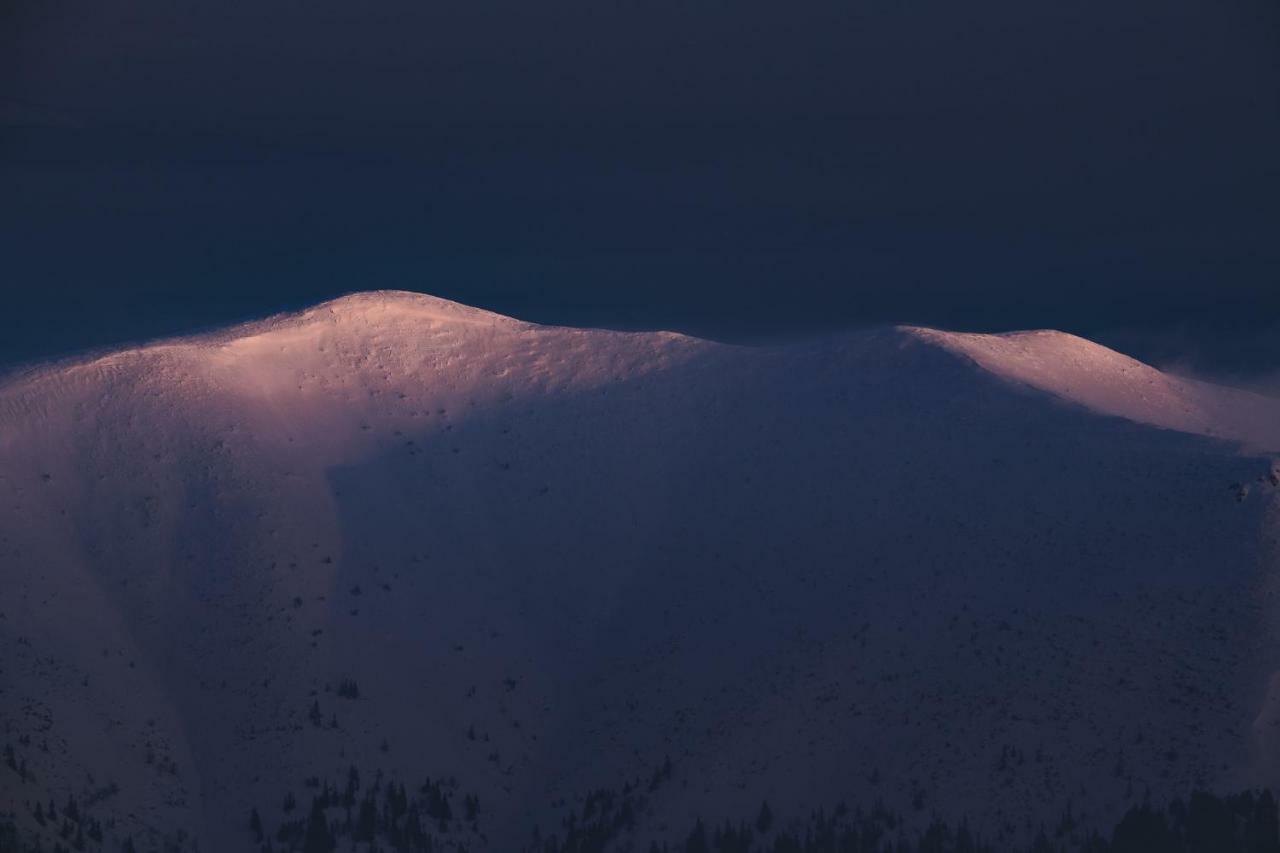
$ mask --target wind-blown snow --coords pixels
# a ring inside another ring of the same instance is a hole
[[[120,784],[104,803],[129,831],[187,829],[217,851],[247,848],[243,817],[255,805],[270,819],[282,795],[313,775],[340,775],[351,762],[408,778],[451,776],[481,795],[491,849],[503,850],[592,787],[615,785],[672,757],[677,783],[657,796],[640,833],[691,817],[742,816],[767,797],[779,813],[846,800],[975,817],[993,832],[1021,833],[1071,806],[1087,820],[1113,817],[1128,795],[1182,793],[1194,783],[1234,786],[1275,779],[1280,696],[1267,696],[1273,671],[1277,512],[1276,401],[1166,375],[1089,342],[1052,331],[988,337],[906,328],[854,333],[783,347],[733,347],[668,333],[623,333],[541,327],[417,294],[370,292],[236,329],[35,369],[0,385],[0,737],[30,736],[31,784],[0,770],[0,804]],[[341,678],[359,681],[358,701],[333,693]],[[327,725],[306,719],[318,701]]]
[[[963,334],[915,328],[912,332],[949,350],[966,356],[998,376],[1044,391],[1098,412],[1179,431],[1233,439],[1263,452],[1280,449],[1280,400],[1247,391],[1168,375],[1150,366],[1082,338],[1060,332],[1040,331],[998,335]]]

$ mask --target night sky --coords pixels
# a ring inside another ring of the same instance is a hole
[[[11,362],[251,317],[363,288],[411,288],[538,321],[634,328],[666,327],[728,339],[753,339],[894,321],[979,329],[1051,326],[1091,335],[1147,358],[1238,372],[1280,367],[1280,5],[1273,0],[850,0],[516,1],[155,0],[20,2],[0,6],[0,362]]]

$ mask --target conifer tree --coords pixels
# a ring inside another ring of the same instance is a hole
[[[763,834],[768,832],[772,826],[773,820],[773,816],[767,801],[761,803],[762,804],[756,820],[756,827],[759,832]]]
[[[303,853],[330,853],[335,849],[336,843],[331,833],[323,810],[318,799],[313,799],[311,810],[307,822],[303,845]]]

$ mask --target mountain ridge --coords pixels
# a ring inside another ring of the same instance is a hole
[[[830,340],[880,340],[887,350],[911,340],[943,350],[997,376],[1099,412],[1169,429],[1238,441],[1256,451],[1280,450],[1280,401],[1253,392],[1174,376],[1068,332],[1041,330],[985,334],[952,332],[906,325],[815,337],[807,341],[759,348],[799,346]],[[313,343],[305,335],[318,338],[341,331],[356,334],[399,333],[395,346],[413,346],[413,329],[475,332],[482,328],[494,335],[560,332],[567,335],[622,336],[682,341],[709,348],[730,346],[672,332],[624,332],[537,325],[422,293],[386,290],[353,293],[304,309],[197,334],[171,338],[97,354],[26,366],[21,374],[0,379],[0,397],[25,383],[50,374],[114,370],[131,359],[152,357],[167,350],[188,353],[214,351],[275,356],[261,348]]]
[[[637,841],[666,826],[751,812],[766,798],[783,814],[840,801],[884,803],[913,817],[968,815],[990,833],[1022,838],[1070,805],[1082,821],[1106,825],[1131,797],[1274,783],[1280,762],[1275,690],[1277,483],[1275,461],[1240,444],[1120,418],[1018,383],[1023,357],[1000,361],[1005,338],[952,338],[895,328],[770,347],[726,346],[678,335],[549,328],[457,312],[434,301],[372,294],[223,337],[144,348],[110,362],[53,369],[0,389],[0,645],[0,725],[35,781],[0,772],[0,802],[15,805],[36,798],[86,797],[110,779],[120,789],[103,802],[123,831],[200,839],[205,849],[249,849],[247,815],[255,808],[270,826],[287,818],[279,804],[312,777],[457,778],[459,791],[480,795],[490,849],[511,850],[534,824],[553,826],[590,791],[674,764],[672,784],[651,796]],[[1039,339],[1096,354],[1091,345],[1050,334]]]

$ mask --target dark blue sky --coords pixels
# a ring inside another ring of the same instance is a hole
[[[1280,287],[1280,6],[1272,0],[973,0],[761,2],[562,2],[390,0],[378,3],[162,0],[21,2],[0,11],[0,269],[10,310],[0,311],[0,362],[183,330],[373,287],[415,288],[539,321],[670,327],[731,338],[899,320],[969,328],[1053,326],[1109,339],[1153,359],[1181,354],[1235,368],[1274,367]]]

